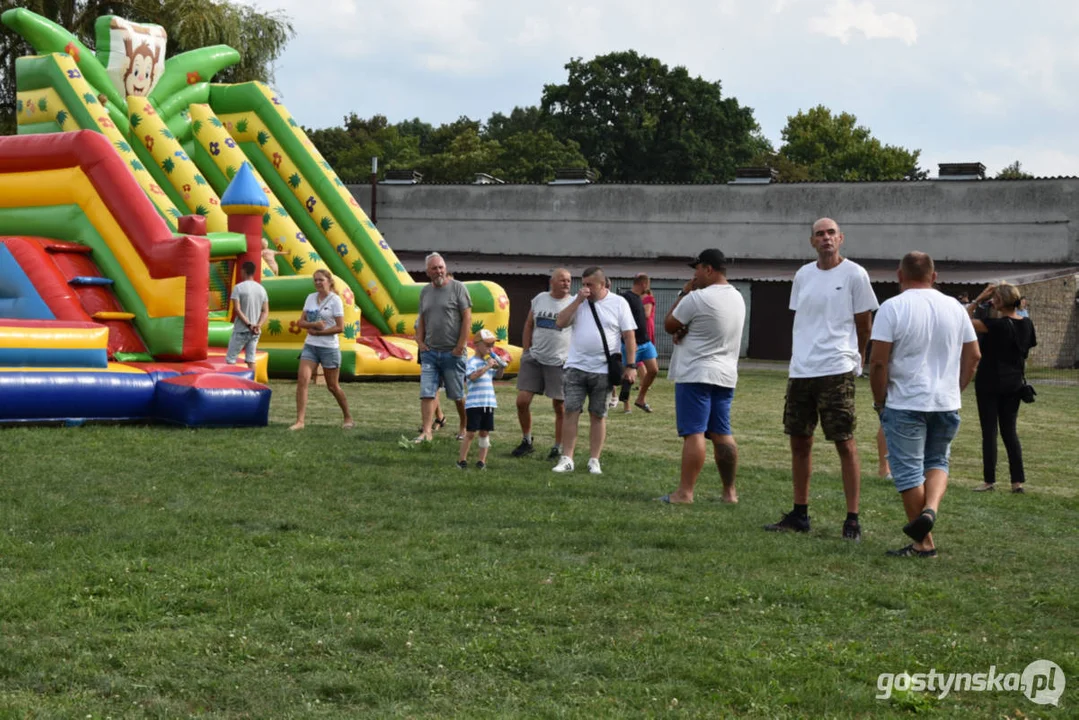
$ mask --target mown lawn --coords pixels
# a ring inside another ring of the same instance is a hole
[[[498,431],[487,472],[457,471],[451,429],[423,449],[398,445],[418,424],[417,384],[364,383],[346,386],[359,427],[345,432],[329,393],[315,387],[306,431],[291,434],[294,384],[275,381],[272,423],[268,429],[191,431],[160,427],[13,428],[0,431],[0,717],[559,717],[635,716],[706,717],[1076,717],[1079,712],[1079,563],[1079,390],[1074,386],[1040,386],[1037,404],[1022,407],[1021,425],[1030,489],[1027,495],[971,493],[980,478],[979,437],[971,392],[953,454],[953,481],[937,526],[937,560],[894,559],[883,552],[905,544],[901,503],[889,482],[876,478],[875,424],[867,382],[860,383],[864,542],[856,546],[839,539],[845,511],[835,451],[819,440],[810,512],[815,530],[808,536],[773,535],[760,529],[790,507],[789,455],[781,427],[783,373],[745,371],[735,400],[734,423],[741,450],[739,506],[721,505],[715,468],[706,468],[694,507],[667,507],[652,500],[675,487],[681,445],[673,430],[673,387],[660,380],[650,400],[656,413],[612,414],[603,477],[585,473],[555,476],[544,461],[552,430],[549,406],[536,401],[536,459],[508,458],[517,440],[512,384],[499,387]],[[1038,658],[1063,667],[1069,683],[1058,707],[1034,705],[1020,692],[902,693],[877,701],[877,676],[886,672],[1019,672]]]

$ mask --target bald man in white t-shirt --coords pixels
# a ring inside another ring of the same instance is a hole
[[[808,504],[814,434],[819,419],[826,439],[834,443],[840,458],[847,513],[842,529],[842,538],[856,542],[861,540],[861,528],[858,515],[860,495],[860,463],[854,436],[855,424],[855,378],[860,375],[872,324],[872,312],[879,307],[866,270],[839,253],[845,238],[837,223],[829,218],[820,218],[812,227],[810,242],[817,254],[817,260],[799,269],[792,285],[790,309],[795,311],[791,360],[784,413],[784,431],[791,439],[794,509],[775,523],[765,526],[768,531],[810,532]]]

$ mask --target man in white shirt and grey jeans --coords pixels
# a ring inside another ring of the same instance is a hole
[[[564,370],[563,381],[565,412],[563,427],[563,454],[552,470],[559,473],[572,472],[575,468],[573,458],[577,437],[579,418],[587,398],[590,421],[590,457],[587,468],[591,474],[601,474],[600,457],[606,434],[607,397],[611,390],[608,374],[608,363],[603,340],[611,354],[618,354],[620,341],[626,346],[622,378],[632,384],[637,377],[634,362],[636,351],[635,332],[636,326],[628,302],[622,297],[609,291],[604,271],[597,266],[584,269],[581,288],[572,302],[559,312],[556,321],[558,327],[565,328],[572,325],[574,329]]]
[[[712,440],[715,460],[723,486],[722,502],[737,503],[735,484],[738,450],[731,428],[730,410],[738,375],[737,367],[746,310],[743,297],[726,279],[726,258],[719,249],[709,249],[700,253],[689,265],[694,268],[694,277],[686,283],[664,321],[664,327],[674,338],[675,346],[668,371],[668,378],[675,381],[675,399],[677,430],[683,441],[680,484],[676,491],[658,499],[669,504],[691,504],[694,500],[694,487],[706,461],[706,439]]]
[[[912,252],[903,257],[898,272],[901,293],[881,305],[873,327],[870,378],[874,399],[887,442],[894,484],[900,493],[909,522],[902,529],[915,542],[886,554],[901,557],[937,557],[936,548],[931,534],[948,481],[950,443],[960,428],[961,393],[973,376],[981,355],[975,330],[963,307],[933,288],[936,278],[932,259],[923,252]]]
[[[872,312],[879,307],[866,270],[840,255],[844,237],[836,222],[829,218],[820,218],[812,227],[810,242],[817,254],[817,260],[799,269],[792,285],[790,309],[795,311],[791,359],[784,412],[784,432],[790,436],[794,508],[777,522],[764,527],[770,531],[809,532],[808,498],[812,463],[813,435],[819,418],[826,439],[834,443],[840,458],[847,513],[842,529],[842,538],[857,542],[862,538],[858,515],[860,495],[860,463],[855,440],[855,378],[861,375],[864,351],[868,343],[872,322]]]

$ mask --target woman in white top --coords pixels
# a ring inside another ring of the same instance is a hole
[[[343,332],[344,307],[341,299],[335,292],[334,280],[330,272],[320,268],[313,273],[313,280],[316,291],[307,296],[297,327],[307,330],[307,334],[300,359],[297,388],[297,420],[289,430],[301,430],[304,426],[309,384],[318,366],[322,365],[327,388],[337,401],[344,415],[344,429],[355,427],[346,397],[339,384],[341,357],[338,335]]]

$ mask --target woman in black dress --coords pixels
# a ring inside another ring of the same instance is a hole
[[[1017,433],[1017,421],[1021,389],[1024,384],[1024,366],[1029,350],[1037,344],[1033,322],[1017,313],[1021,297],[1017,287],[1004,283],[988,286],[967,308],[978,336],[982,355],[974,382],[982,437],[983,465],[983,484],[975,488],[976,492],[995,490],[998,428],[1007,452],[1012,492],[1023,493],[1025,479],[1021,446]],[[990,298],[994,309],[1000,316],[995,318],[973,319],[978,304]]]

